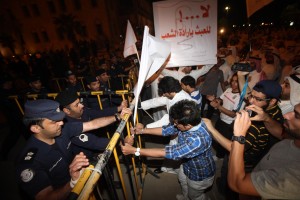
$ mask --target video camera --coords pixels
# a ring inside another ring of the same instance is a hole
[[[250,72],[254,70],[254,69],[251,65],[251,64],[247,62],[242,62],[244,63],[234,63],[231,69],[233,70],[231,71],[237,72],[235,71],[239,71]]]

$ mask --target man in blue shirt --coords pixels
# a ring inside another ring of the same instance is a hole
[[[178,175],[178,177],[182,190],[182,195],[177,195],[176,199],[190,199],[194,200],[199,199],[206,199],[205,190],[213,184],[216,167],[213,158],[212,150],[211,146],[212,140],[211,136],[207,130],[206,126],[201,119],[200,110],[195,102],[190,100],[181,100],[173,105],[169,112],[171,124],[160,128],[143,128],[143,124],[138,124],[134,130],[136,134],[147,134],[164,136],[168,136],[178,134],[178,144],[172,145],[168,145],[163,149],[142,149],[133,147],[128,144],[122,147],[122,152],[126,155],[131,154],[155,157],[164,157],[170,159],[182,161]]]

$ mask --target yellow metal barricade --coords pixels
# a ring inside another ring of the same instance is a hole
[[[99,179],[101,175],[101,172],[105,166],[107,161],[111,154],[113,152],[120,180],[121,181],[124,199],[129,199],[126,188],[122,171],[121,169],[119,159],[115,147],[124,128],[126,125],[128,136],[130,133],[130,127],[128,121],[129,116],[127,114],[121,122],[119,126],[112,137],[104,153],[99,156],[99,161],[95,167],[91,166],[88,167],[81,176],[80,179],[73,189],[69,199],[89,199],[89,197],[93,199],[92,193],[96,183]],[[140,199],[142,194],[142,190],[141,186],[138,182],[135,160],[132,156],[131,162],[132,160],[134,178],[135,182],[136,191],[138,195],[138,199]],[[101,91],[97,92],[78,92],[79,96],[93,95],[97,96],[100,109],[102,109],[101,99],[101,95],[108,94]],[[125,100],[125,96],[131,93],[126,90],[119,90],[114,92],[111,92],[111,94],[121,96],[123,100]],[[14,100],[18,107],[21,113],[24,115],[24,111],[21,105],[19,100],[19,96],[15,95],[8,98]],[[35,100],[39,98],[40,95],[34,94],[24,96],[28,99],[32,99]],[[55,99],[58,93],[50,93],[42,95],[47,97]],[[142,166],[143,170],[142,173],[142,177],[145,177],[146,172]],[[133,108],[134,104],[131,104],[131,109]],[[139,138],[139,143],[141,144],[140,136]]]

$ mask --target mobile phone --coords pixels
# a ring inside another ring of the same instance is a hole
[[[249,116],[250,117],[254,117],[257,113],[251,110],[245,110],[248,112]]]

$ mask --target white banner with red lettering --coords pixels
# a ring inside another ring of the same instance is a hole
[[[154,20],[155,30],[155,36],[171,42],[171,57],[167,67],[186,66],[213,64],[217,63],[216,53],[217,54],[217,0],[173,0],[171,1],[162,1],[153,3]]]

